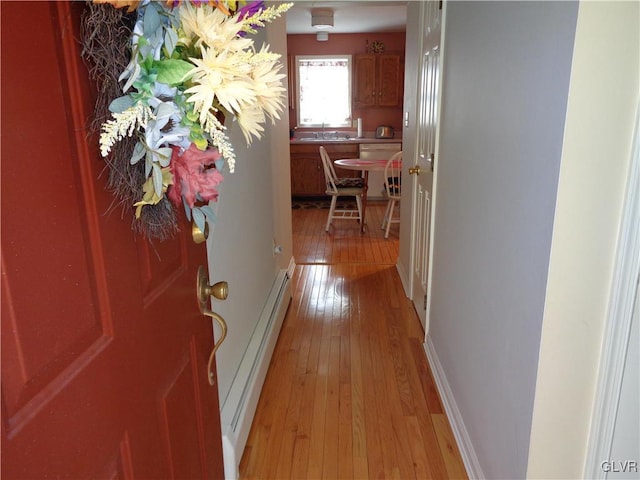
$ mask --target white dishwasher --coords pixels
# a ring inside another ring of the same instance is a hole
[[[398,142],[388,142],[383,143],[363,143],[359,144],[359,157],[363,159],[375,160],[382,159],[387,160],[394,154],[402,150],[402,144]],[[367,199],[380,199],[384,198],[384,172],[380,171],[372,171],[369,175]]]

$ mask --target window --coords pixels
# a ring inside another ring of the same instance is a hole
[[[351,126],[351,55],[345,55],[315,56],[297,56],[296,61],[298,101],[298,126],[305,127],[315,127],[319,126],[332,127],[340,127]]]

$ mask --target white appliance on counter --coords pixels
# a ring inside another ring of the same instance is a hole
[[[363,159],[375,160],[380,159],[388,159],[396,153],[402,150],[402,144],[399,142],[386,142],[382,143],[363,143],[359,144],[359,157]],[[369,175],[367,199],[375,200],[384,198],[384,172],[372,171]]]

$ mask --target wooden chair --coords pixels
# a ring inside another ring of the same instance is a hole
[[[364,179],[360,178],[352,178],[346,177],[342,178],[337,176],[332,162],[325,148],[321,146],[320,151],[324,172],[326,184],[326,194],[332,197],[327,221],[325,231],[328,231],[331,224],[334,219],[355,219],[362,223],[362,218],[361,197],[364,191]],[[340,208],[337,204],[338,197],[349,197],[351,196],[355,197],[357,209],[353,209],[346,206]]]
[[[388,201],[386,210],[381,227],[385,232],[384,238],[388,238],[391,223],[400,223],[399,208],[398,213],[394,218],[394,212],[396,204],[399,204],[401,196],[401,190],[402,152],[398,152],[391,157],[387,162],[384,172],[384,181],[385,195]]]

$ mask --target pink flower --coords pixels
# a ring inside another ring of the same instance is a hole
[[[167,196],[174,204],[178,205],[182,204],[181,196],[185,201],[192,209],[196,201],[207,201],[212,200],[217,201],[218,193],[217,186],[223,181],[223,176],[215,167],[215,163],[221,156],[218,150],[213,147],[202,152],[193,143],[180,155],[180,148],[174,146],[170,166],[174,178],[174,182],[167,192]]]

